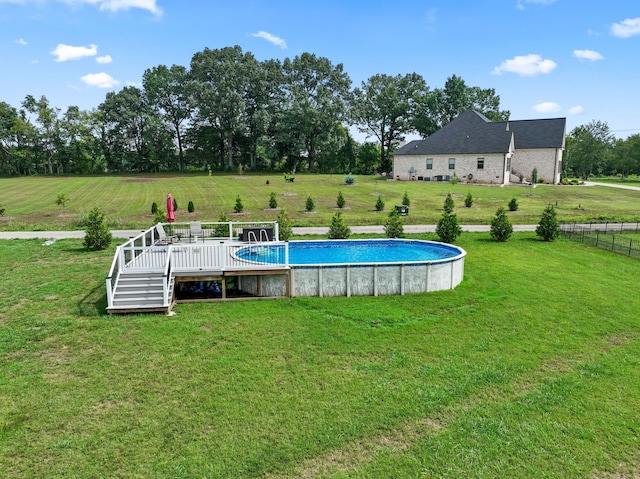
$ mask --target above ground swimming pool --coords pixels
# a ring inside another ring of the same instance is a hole
[[[464,251],[459,248],[451,245],[441,243],[417,240],[389,239],[385,240],[345,240],[293,241],[289,242],[289,265],[367,264],[384,263],[403,263],[433,261],[453,258],[458,256]],[[264,262],[281,264],[285,263],[284,248],[280,245],[258,245],[241,249],[235,254],[238,259],[256,262]]]
[[[289,292],[291,296],[335,296],[403,294],[434,291],[454,288],[463,280],[465,250],[456,246],[436,242],[417,240],[393,239],[373,240],[292,241],[288,243],[290,274]],[[237,251],[234,257],[251,263],[282,264],[286,262],[284,244],[273,245],[264,244],[248,246]],[[273,296],[286,287],[277,277],[272,282],[263,277],[262,288],[273,288]]]

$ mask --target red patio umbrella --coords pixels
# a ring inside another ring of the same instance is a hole
[[[174,205],[174,201],[172,195],[168,192],[167,199],[167,211],[166,218],[169,223],[171,223],[175,221]]]

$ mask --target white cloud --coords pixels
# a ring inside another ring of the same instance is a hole
[[[119,84],[121,81],[116,80],[107,73],[101,72],[102,73],[88,74],[81,77],[81,81],[90,86],[95,86],[99,88],[111,88]]]
[[[89,56],[95,56],[97,53],[97,46],[92,44],[88,47],[80,46],[73,46],[62,44],[58,44],[55,49],[51,51],[51,54],[57,57],[54,61],[61,62],[78,59]]]
[[[104,56],[96,57],[96,62],[100,64],[108,64],[112,62],[112,58],[110,55],[106,55]]]
[[[162,14],[162,10],[157,5],[155,0],[54,0],[58,2],[66,4],[73,7],[81,6],[86,4],[98,6],[100,11],[109,11],[116,12],[122,10],[128,10],[132,8],[137,8],[146,10],[158,16]],[[5,2],[21,5],[25,5],[29,3],[41,3],[48,0],[0,0],[0,3]]]
[[[283,49],[287,49],[287,45],[285,41],[281,38],[264,31],[258,31],[260,32],[250,34],[251,36],[264,39],[277,46]]]
[[[600,53],[592,50],[585,49],[585,50],[573,50],[573,56],[581,60],[586,60],[593,61],[602,60],[605,58]]]
[[[101,0],[99,9],[102,11],[107,10],[115,12],[122,10],[128,10],[132,8],[137,8],[147,10],[155,15],[161,15],[162,11],[156,4],[156,0]],[[87,0],[91,3],[95,3],[95,1]]]
[[[547,113],[556,112],[561,110],[561,108],[557,103],[553,102],[542,102],[532,107],[533,110],[540,113]]]
[[[28,44],[24,39],[20,38],[20,39],[14,41],[16,44],[24,46],[28,45]]]
[[[516,56],[512,59],[506,60],[498,67],[494,68],[492,73],[498,75],[502,74],[504,72],[509,72],[518,74],[522,76],[534,76],[540,74],[545,74],[549,73],[555,69],[557,65],[554,61],[547,59],[542,59],[541,55],[533,54],[522,56]]]
[[[628,18],[619,23],[614,23],[611,27],[611,34],[617,37],[622,38],[628,38],[636,35],[640,35],[640,16],[632,19]]]
[[[521,10],[525,10],[525,4],[529,3],[532,4],[548,5],[552,4],[557,0],[518,0],[516,7]]]
[[[572,115],[579,115],[583,113],[584,112],[584,108],[580,105],[576,105],[578,106],[574,106],[569,109],[569,114]]]

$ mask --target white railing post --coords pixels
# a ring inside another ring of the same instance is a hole
[[[285,266],[289,266],[289,243],[287,240],[285,243]]]
[[[277,220],[275,221],[274,222],[274,238],[277,243],[279,240],[279,224]]]
[[[229,221],[229,239],[232,240],[233,238],[233,222]]]

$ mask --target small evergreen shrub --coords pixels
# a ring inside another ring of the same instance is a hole
[[[354,184],[355,182],[355,177],[351,176],[352,175],[348,175],[346,176],[345,177],[345,184],[350,185]]]
[[[3,216],[5,212],[5,208],[0,204],[0,216]]]
[[[276,193],[275,192],[271,192],[270,194],[269,201],[269,208],[273,209],[277,208],[278,204],[277,202]]]
[[[378,198],[375,204],[375,210],[378,211],[383,211],[385,206],[385,203],[381,196],[378,196]]]
[[[408,207],[410,206],[410,199],[407,192],[405,190],[405,192],[402,199],[402,205],[404,205]]]
[[[172,198],[173,200],[174,211],[177,211],[178,209],[178,204],[175,198]]]
[[[534,167],[531,174],[531,182],[534,186],[537,182],[538,178],[538,172],[536,167]]]
[[[454,201],[451,194],[449,193],[445,199],[443,206],[444,212],[448,214],[449,214],[453,213],[454,207],[455,206]]]
[[[315,208],[315,204],[313,199],[309,196],[310,197],[307,197],[305,204],[305,210],[308,212],[310,212],[314,210]]]
[[[154,215],[158,212],[158,206],[157,202],[153,202],[151,206],[151,214]]]
[[[269,179],[267,179],[265,183],[267,185],[271,184],[270,183]]]
[[[512,198],[508,204],[509,211],[517,211],[519,206],[516,198]]]
[[[500,207],[497,211],[494,217],[491,222],[490,233],[491,238],[495,241],[500,242],[505,242],[509,239],[513,232],[513,228],[504,208]]]
[[[403,222],[400,216],[395,208],[389,212],[389,214],[386,222],[384,226],[385,235],[389,238],[404,238]]]
[[[188,207],[187,208],[189,213],[193,213],[195,210],[194,204],[193,201],[189,201],[188,203]]]
[[[436,227],[436,232],[441,242],[452,243],[459,237],[462,232],[462,230],[458,223],[457,216],[453,213],[444,212]]]
[[[543,184],[545,182],[544,178],[538,178],[538,182],[539,184]]]
[[[345,207],[346,201],[341,191],[339,191],[336,201],[336,203],[337,207],[341,209]]]
[[[471,193],[469,191],[465,197],[464,201],[465,207],[469,208],[472,207],[473,203],[473,197]]]
[[[58,194],[55,203],[63,208],[65,207],[67,202],[69,201],[69,197],[66,194],[62,193],[60,194]]]
[[[559,222],[557,218],[557,214],[553,206],[554,205],[548,205],[544,210],[540,221],[536,229],[536,235],[545,241],[553,241],[559,237],[560,233]]]
[[[87,227],[85,231],[85,236],[83,244],[86,249],[94,251],[107,249],[112,242],[112,235],[107,226],[105,217],[100,208],[96,207],[89,214],[87,218]]]
[[[154,224],[167,222],[166,221],[166,218],[165,213],[161,210],[158,209],[155,214],[154,217]]]
[[[218,238],[225,237],[229,237],[229,219],[226,214],[227,213],[222,212],[217,220],[219,224],[215,224],[213,228],[213,236]]]
[[[280,241],[288,241],[293,234],[292,229],[292,224],[287,212],[283,207],[278,214],[277,218],[278,226],[278,235]]]
[[[337,211],[333,216],[329,230],[328,239],[348,239],[351,234],[351,230],[346,224],[343,217],[341,212]]]
[[[236,198],[236,200],[234,208],[234,212],[237,213],[242,213],[244,209],[242,201],[239,195]]]

